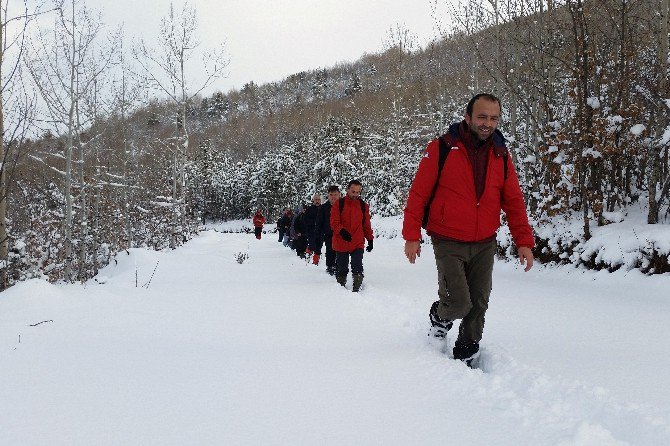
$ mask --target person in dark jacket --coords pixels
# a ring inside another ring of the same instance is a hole
[[[426,206],[430,203],[426,231],[431,238],[438,271],[438,300],[432,304],[429,313],[433,336],[444,337],[455,319],[462,319],[453,351],[453,358],[463,360],[469,367],[479,354],[479,344],[483,333],[485,313],[488,308],[496,243],[496,232],[500,224],[500,211],[504,211],[521,261],[527,272],[531,269],[534,259],[531,249],[534,245],[534,237],[529,224],[522,192],[502,134],[497,129],[501,109],[499,99],[489,94],[478,94],[471,99],[467,106],[464,120],[451,126],[444,138],[445,146],[451,148],[440,172],[438,166],[440,140],[433,140],[425,151],[411,186],[405,209],[402,234],[405,241],[405,255],[413,265],[421,252],[421,229]]]
[[[290,208],[287,208],[284,215],[281,220],[282,221],[283,243],[284,246],[289,246],[291,239],[290,233],[293,221],[294,213]]]
[[[292,213],[291,217],[291,221],[289,229],[289,240],[288,245],[290,249],[295,250],[295,242],[297,237],[296,232],[295,224],[297,219],[300,214],[302,209],[302,205],[295,207]]]
[[[315,244],[314,233],[315,235],[315,226],[318,210],[321,204],[321,194],[315,194],[312,198],[312,203],[307,209],[305,213],[304,220],[306,230],[307,244],[306,254],[311,256],[312,252],[312,248]]]
[[[367,252],[373,251],[373,236],[370,218],[369,206],[359,198],[362,188],[361,181],[353,180],[348,183],[345,197],[339,200],[333,207],[330,214],[330,223],[333,234],[332,242],[333,248],[336,252],[337,273],[336,277],[339,284],[345,286],[349,269],[349,261],[350,257],[353,282],[352,291],[358,292],[363,281],[363,249],[367,238]]]
[[[305,204],[295,218],[293,224],[294,235],[293,246],[298,257],[305,258],[305,253],[307,246],[307,230],[304,217],[308,206],[309,205]]]
[[[284,240],[284,236],[286,232],[287,222],[289,210],[290,209],[286,208],[280,217],[277,222],[278,240],[278,242],[283,242]],[[288,223],[290,226],[290,221]]]
[[[315,225],[314,242],[312,249],[314,253],[313,258],[313,263],[318,265],[322,251],[322,247],[325,242],[326,249],[326,272],[331,275],[335,275],[336,271],[336,254],[332,247],[332,237],[333,233],[330,224],[330,215],[333,206],[337,205],[338,200],[342,197],[338,186],[332,184],[328,189],[328,201],[324,204],[320,206],[318,211]]]

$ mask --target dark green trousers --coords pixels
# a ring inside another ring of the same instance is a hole
[[[438,288],[439,302],[437,313],[440,318],[449,320],[462,319],[457,340],[464,342],[479,342],[482,337],[485,317],[492,285],[492,274],[496,244],[495,240],[483,243],[469,243],[443,240],[432,236],[432,242],[437,265],[439,289]]]

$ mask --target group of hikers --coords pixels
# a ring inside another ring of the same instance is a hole
[[[363,269],[363,259],[364,247],[369,253],[373,248],[373,234],[371,226],[369,205],[360,198],[362,183],[358,180],[352,180],[348,184],[343,198],[339,187],[335,185],[329,186],[327,190],[327,200],[323,205],[321,194],[314,194],[311,205],[305,204],[294,211],[287,207],[277,222],[278,241],[295,251],[297,256],[318,265],[321,260],[323,246],[325,245],[326,272],[336,277],[337,282],[342,286],[346,285],[350,264],[353,282],[352,292],[360,291],[364,276]],[[254,218],[254,224],[258,235],[258,223],[265,220],[258,210]]]
[[[471,367],[478,356],[492,285],[493,266],[496,249],[496,232],[500,225],[500,212],[504,211],[519,258],[527,273],[533,265],[534,236],[528,221],[524,200],[516,172],[502,134],[497,128],[502,111],[499,98],[487,93],[479,93],[468,102],[463,120],[452,124],[446,134],[430,142],[424,152],[411,186],[404,211],[402,235],[405,241],[404,251],[409,263],[414,264],[421,253],[422,227],[431,239],[437,267],[439,299],[432,304],[428,312],[432,336],[444,338],[456,319],[461,320],[452,355]],[[301,258],[312,254],[312,262],[318,264],[322,246],[325,242],[327,272],[335,275],[340,284],[346,284],[350,257],[354,283],[353,291],[359,291],[363,278],[363,249],[366,238],[368,242],[367,250],[372,251],[373,241],[368,205],[360,200],[361,182],[354,180],[348,184],[345,197],[340,199],[340,190],[335,186],[328,188],[328,202],[320,206],[321,196],[315,195],[310,206],[305,205],[294,215],[287,209],[279,221],[280,241],[296,250]]]

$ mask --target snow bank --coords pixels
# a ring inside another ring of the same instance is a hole
[[[429,245],[415,266],[405,260],[400,237],[381,239],[364,258],[365,283],[358,295],[337,285],[322,265],[309,265],[270,236],[258,241],[252,235],[224,233],[208,230],[176,250],[159,252],[136,249],[123,253],[100,273],[107,279],[78,284],[54,285],[38,280],[26,281],[0,294],[0,412],[0,444],[41,445],[195,444],[276,445],[290,444],[427,445],[460,444],[531,445],[670,445],[670,430],[667,418],[670,396],[665,370],[670,368],[669,326],[664,323],[670,304],[658,294],[667,288],[668,278],[589,272],[534,270],[524,274],[513,262],[497,264],[479,368],[472,370],[451,358],[455,332],[443,342],[427,337],[427,311],[435,296],[435,267]],[[381,234],[399,226],[390,220],[378,227]],[[242,264],[235,263],[234,255],[243,250],[250,258]],[[645,327],[645,343],[639,343],[639,327]]]
[[[550,222],[531,222],[538,240],[535,256],[544,264],[572,265],[581,268],[614,271],[621,268],[625,270],[638,269],[647,274],[661,274],[670,272],[670,227],[666,224],[649,225],[641,207],[632,207],[625,211],[607,212],[603,214],[608,224],[601,227],[591,225],[592,237],[587,241],[583,241],[583,228],[578,218],[567,220],[559,216]],[[372,217],[372,225],[375,237],[390,239],[402,237],[402,215],[389,217]],[[220,232],[231,233],[245,233],[254,232],[250,220],[237,220],[235,221],[210,223],[208,227]],[[507,226],[503,225],[498,233],[499,256],[513,261],[516,257],[513,242]],[[266,232],[276,232],[275,225],[265,225]],[[425,243],[430,244],[430,237],[424,237]]]

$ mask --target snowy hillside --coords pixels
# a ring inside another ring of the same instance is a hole
[[[427,338],[427,309],[436,296],[435,268],[429,244],[415,266],[403,257],[401,238],[378,239],[373,252],[365,255],[365,288],[358,295],[339,287],[322,266],[307,265],[268,233],[258,242],[252,235],[208,230],[177,250],[166,252],[132,250],[85,285],[53,285],[37,280],[20,283],[0,295],[0,445],[253,445],[264,444],[523,445],[670,445],[670,389],[666,372],[670,369],[669,275],[644,276],[636,270],[607,273],[570,268],[537,268],[525,274],[516,263],[497,262],[479,369],[473,370],[450,358],[453,329],[445,345]],[[249,259],[237,264],[237,253],[248,253]],[[398,230],[389,223],[383,230]]]

